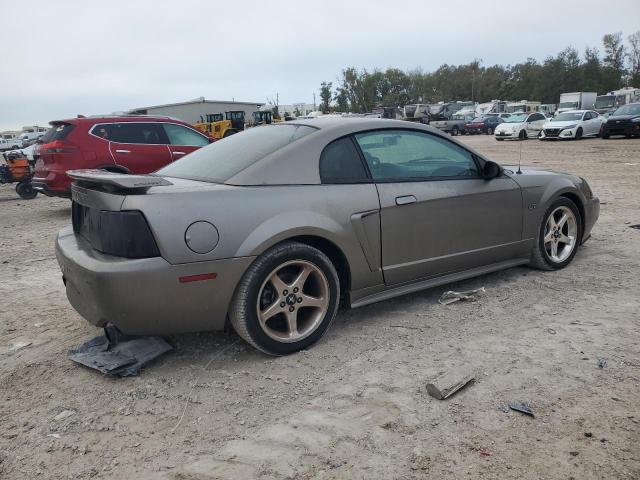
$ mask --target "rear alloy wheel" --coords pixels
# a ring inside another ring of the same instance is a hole
[[[37,195],[38,192],[35,190],[30,182],[19,182],[16,186],[16,191],[21,198],[28,200],[34,199]]]
[[[336,315],[339,296],[339,282],[336,270],[329,258],[321,251],[308,245],[296,242],[286,242],[269,250],[257,258],[245,274],[238,287],[231,304],[230,321],[240,336],[259,350],[272,355],[286,355],[306,348],[321,338]]]
[[[570,200],[564,197],[560,197],[549,208],[545,214],[540,229],[538,241],[532,255],[531,266],[546,270],[555,270],[563,268],[571,262],[577,251],[582,233],[580,218],[580,214],[575,204]]]

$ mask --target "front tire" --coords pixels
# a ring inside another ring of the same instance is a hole
[[[518,137],[520,140],[526,140],[527,138],[527,134],[525,130],[521,130]]]
[[[530,266],[544,270],[556,270],[566,267],[573,259],[579,247],[582,236],[582,226],[580,213],[574,202],[565,197],[560,197],[548,208],[543,217],[539,230],[538,238],[532,254]]]
[[[579,127],[576,132],[575,136],[575,140],[580,140],[582,138],[583,134],[583,129],[580,127]]]
[[[452,129],[451,135],[454,136],[458,136],[459,132],[459,130],[457,126],[453,126],[455,127]]]
[[[298,242],[285,242],[270,249],[258,257],[245,273],[237,288],[231,303],[229,315],[231,323],[241,337],[256,348],[270,355],[287,355],[309,347],[320,339],[328,329],[336,314],[340,295],[340,285],[336,270],[330,259],[318,249]]]

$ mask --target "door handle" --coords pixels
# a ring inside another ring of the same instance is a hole
[[[171,152],[175,155],[184,155],[187,153],[180,151],[173,151],[175,152]]]
[[[408,195],[404,196],[400,196],[396,197],[395,201],[398,206],[416,203],[417,199],[414,195]]]
[[[125,154],[132,153],[128,150],[122,150],[118,149],[117,151],[116,149],[116,153]]]

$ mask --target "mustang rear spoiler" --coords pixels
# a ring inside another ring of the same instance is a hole
[[[83,170],[70,170],[65,173],[80,185],[89,187],[94,186],[103,188],[107,190],[146,190],[155,186],[167,186],[173,184],[162,177],[150,175],[137,175],[111,172],[100,170],[85,169]]]

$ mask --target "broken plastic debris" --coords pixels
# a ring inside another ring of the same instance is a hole
[[[606,360],[600,359],[599,358],[597,362],[597,366],[599,369],[603,369],[605,368],[607,364]]]
[[[470,374],[464,376],[452,374],[442,376],[432,383],[428,383],[426,386],[427,392],[433,397],[439,400],[444,400],[451,396],[466,386],[474,380],[474,375]]]
[[[64,410],[54,417],[54,420],[59,421],[74,415],[76,412],[73,410]]]
[[[459,301],[475,301],[479,299],[482,294],[486,293],[485,286],[477,289],[460,292],[452,291],[448,291],[442,294],[442,295],[438,301],[440,304],[447,305]]]
[[[517,411],[523,413],[532,417],[536,417],[535,416],[531,408],[528,404],[524,403],[515,402],[511,402],[508,407],[512,410]]]
[[[69,351],[68,357],[75,362],[111,375],[122,377],[134,375],[147,363],[173,349],[163,338],[156,336],[126,336],[112,326],[106,326],[104,335],[96,337],[77,348]]]

